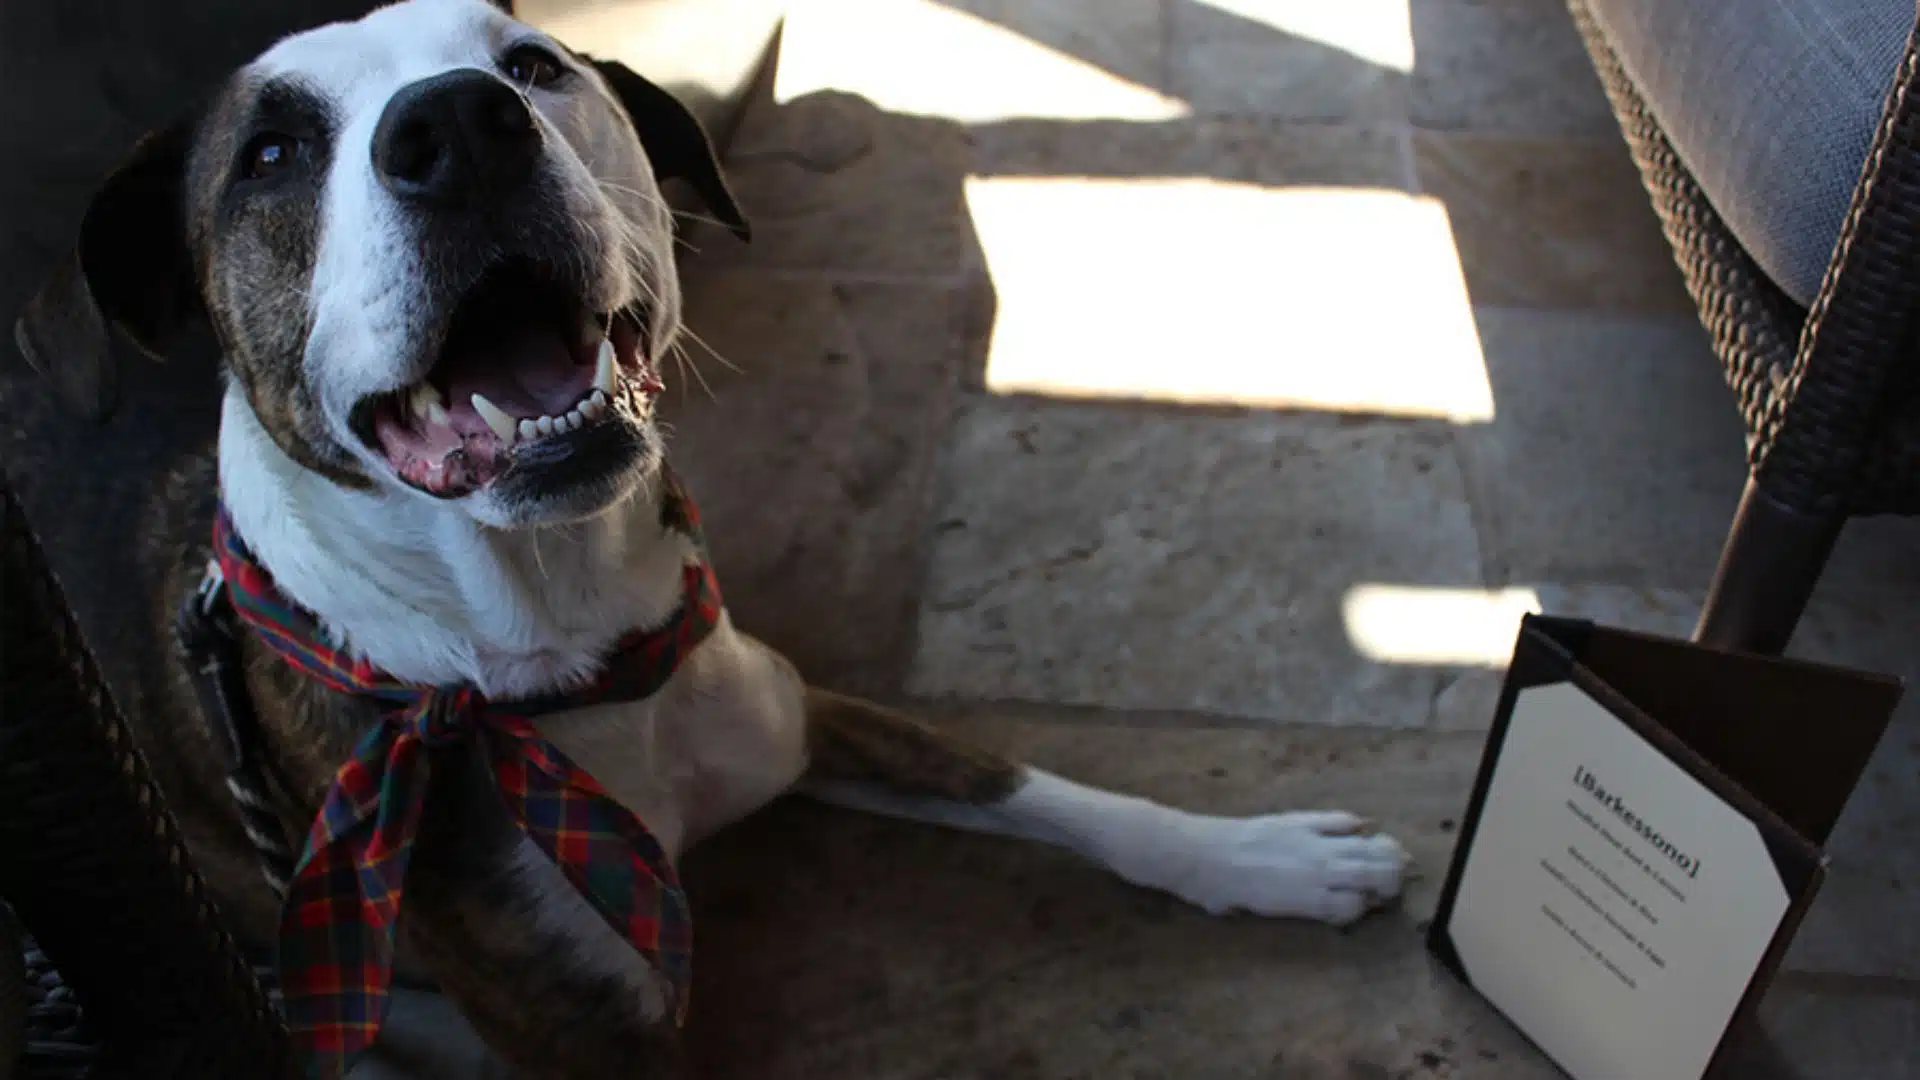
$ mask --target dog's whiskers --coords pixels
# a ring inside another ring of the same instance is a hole
[[[741,368],[727,359],[715,349],[695,331],[683,325],[681,329],[681,333],[692,340],[710,355],[713,359],[733,373],[738,374],[742,372]]]
[[[674,218],[724,228],[732,228],[728,224],[710,216],[691,211],[677,209],[657,195],[610,181],[596,178],[596,182],[604,189],[629,194],[646,202]],[[671,241],[697,255],[702,249],[676,230]]]
[[[631,277],[647,300],[657,306],[661,298],[649,283],[650,273],[653,269],[653,260],[648,253],[641,238],[636,235],[631,224],[622,220],[616,222],[615,251],[631,272]]]
[[[690,372],[710,400],[717,402],[718,397],[698,365],[692,361],[685,347],[678,341],[669,346],[669,354],[675,358],[677,372],[683,376]]]
[[[594,249],[603,252],[607,250],[606,240],[599,227],[584,213],[570,213],[569,216],[575,226],[592,238]],[[586,253],[579,245],[562,245],[571,251],[578,264],[578,268],[583,279],[590,277],[593,269]]]
[[[544,564],[540,549],[540,540],[543,529],[536,529],[531,533],[530,542],[531,550],[537,571],[542,579],[551,581],[551,577]]]
[[[596,177],[596,182],[605,189],[625,193],[645,200],[675,217],[684,220],[708,224],[722,228],[732,228],[728,224],[713,217],[692,211],[682,210],[674,207],[658,194],[618,183],[614,181]]]

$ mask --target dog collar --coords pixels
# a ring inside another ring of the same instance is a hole
[[[279,937],[279,965],[287,1025],[313,1076],[338,1080],[373,1043],[388,1011],[398,917],[409,859],[430,782],[432,747],[479,739],[504,803],[527,834],[615,929],[668,978],[675,990],[675,1017],[684,1019],[691,974],[691,916],[675,869],[653,833],[535,729],[534,717],[595,704],[637,701],[659,691],[689,652],[717,626],[723,604],[700,532],[697,508],[669,473],[661,523],[692,538],[699,555],[684,568],[682,603],[664,626],[622,638],[594,684],[569,694],[528,701],[494,702],[469,686],[433,687],[403,682],[327,644],[312,616],[289,602],[243,544],[223,506],[214,527],[214,556],[232,609],[262,643],[296,670],[337,692],[371,700],[384,715],[338,772],[287,884]]]

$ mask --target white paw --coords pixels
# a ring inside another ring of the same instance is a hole
[[[1409,856],[1391,836],[1374,833],[1366,819],[1342,811],[1313,811],[1244,818],[1183,815],[1174,830],[1181,834],[1186,857],[1168,861],[1180,870],[1162,886],[1214,915],[1243,910],[1263,916],[1304,918],[1345,926],[1398,896]]]

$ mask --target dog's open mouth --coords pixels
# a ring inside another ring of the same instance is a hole
[[[521,452],[583,438],[594,429],[622,421],[622,412],[638,410],[661,387],[647,355],[647,325],[635,311],[592,312],[537,263],[515,260],[495,266],[463,298],[453,316],[438,359],[425,378],[409,388],[367,399],[353,410],[352,425],[357,434],[386,459],[401,479],[429,493],[453,498],[483,488],[508,469]]]

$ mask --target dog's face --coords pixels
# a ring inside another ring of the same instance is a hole
[[[618,65],[592,62],[480,0],[413,0],[286,39],[233,75],[198,117],[148,138],[94,200],[76,252],[24,314],[17,336],[24,353],[85,406],[103,410],[113,388],[103,326],[116,322],[149,351],[159,351],[182,322],[204,319],[220,341],[229,370],[267,432],[292,459],[338,483],[455,502],[479,521],[505,528],[577,519],[622,498],[659,463],[659,441],[651,420],[660,358],[680,328],[671,218],[657,181],[682,176],[722,221],[747,234],[699,123],[666,93]]]

